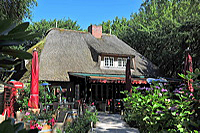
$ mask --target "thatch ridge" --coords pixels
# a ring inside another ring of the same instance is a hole
[[[89,32],[83,31],[72,30],[60,28],[51,28],[44,34],[47,35],[48,35],[49,32],[53,30],[57,30],[62,32],[63,31],[69,31],[82,33],[86,33],[87,34]]]

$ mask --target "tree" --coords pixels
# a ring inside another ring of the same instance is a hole
[[[7,19],[11,19],[17,21],[21,21],[26,18],[31,19],[31,12],[32,14],[31,9],[35,6],[37,6],[37,1],[35,0],[1,0],[0,3],[0,20]]]
[[[101,25],[102,25],[102,32],[105,33],[110,34],[110,33],[115,35],[119,37],[119,38],[123,38],[124,37],[124,33],[129,25],[129,22],[126,18],[122,17],[122,19],[121,19],[117,17],[114,17],[116,18],[112,21],[108,20],[107,22],[103,21]]]
[[[83,30],[79,28],[81,27],[77,24],[77,21],[72,21],[69,17],[66,21],[65,17],[64,19],[56,20],[57,19],[47,21],[46,19],[41,20],[38,22],[33,22],[28,29],[32,31],[34,32],[32,33],[37,33],[41,35],[33,40],[35,41],[30,42],[28,43],[32,45],[37,43],[38,42],[43,38],[46,36],[46,32],[52,28],[55,28],[57,23],[57,28],[61,28],[71,30],[80,30],[78,31]],[[28,47],[30,47],[29,45]]]
[[[184,61],[184,53],[187,47],[190,47],[191,49],[194,65],[195,68],[200,64],[199,59],[199,49],[200,51],[199,42],[199,30],[200,24],[199,22],[200,18],[199,14],[200,8],[200,2],[197,0],[148,0],[143,3],[140,8],[139,13],[135,13],[131,15],[131,19],[127,28],[124,32],[125,35],[122,39],[135,49],[148,58],[162,70],[165,76],[175,76],[179,73],[182,73]]]

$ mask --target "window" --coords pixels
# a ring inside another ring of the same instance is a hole
[[[125,58],[123,58],[123,67],[126,67],[127,59]]]
[[[122,67],[122,58],[118,58],[118,67]]]
[[[110,66],[114,66],[114,58],[112,57],[110,57]]]
[[[104,60],[105,62],[105,66],[109,66],[109,57],[105,57]]]
[[[105,64],[104,65],[108,67],[110,66],[113,67],[114,65],[114,58],[112,57],[104,57],[104,62]]]
[[[118,58],[118,67],[126,67],[127,59],[125,58]]]
[[[101,67],[108,69],[107,68],[111,69],[115,69],[117,70],[120,69],[118,70],[125,69],[127,61],[127,57],[119,57],[121,56],[118,57],[114,56],[116,57],[112,56],[114,57],[110,57],[107,55],[108,56],[104,56],[101,61]]]

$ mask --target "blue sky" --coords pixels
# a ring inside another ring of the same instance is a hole
[[[53,19],[60,19],[64,18],[68,19],[69,18],[76,22],[80,25],[82,29],[87,29],[87,27],[91,24],[99,24],[103,21],[112,20],[117,16],[120,18],[124,17],[128,19],[130,18],[131,13],[138,12],[138,10],[142,2],[142,0],[37,0],[38,4],[38,6],[33,9],[33,18],[32,16],[33,22],[41,21],[39,20],[44,19],[48,20]]]

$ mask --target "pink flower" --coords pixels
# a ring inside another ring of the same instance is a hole
[[[36,127],[38,127],[38,123],[37,123],[33,125]]]
[[[26,116],[31,114],[29,113],[31,112],[26,112],[25,116],[26,114]]]
[[[194,96],[191,92],[190,95],[190,96]]]
[[[52,126],[56,125],[55,124],[55,121],[53,117],[51,120]]]
[[[170,102],[170,99],[165,99],[165,101]]]
[[[40,130],[42,129],[42,125],[41,127],[39,124],[37,128]]]
[[[35,123],[33,126],[32,121],[30,121],[30,129],[35,129]]]
[[[162,87],[161,92],[167,92],[168,90],[163,88]]]
[[[34,125],[30,125],[30,129],[35,129],[35,126]]]

